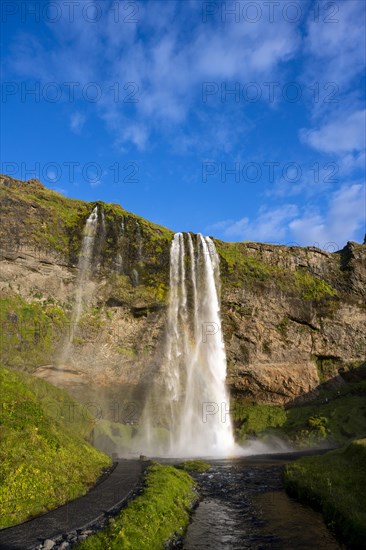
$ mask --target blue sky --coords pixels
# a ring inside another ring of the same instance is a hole
[[[195,231],[232,241],[249,240],[288,244],[313,245],[330,250],[341,247],[349,240],[362,241],[365,231],[365,3],[361,0],[320,1],[258,1],[226,2],[176,1],[3,0],[2,5],[2,40],[3,58],[1,171],[23,180],[37,176],[44,184],[71,197],[92,201],[97,199],[119,203],[126,209],[178,231]]]

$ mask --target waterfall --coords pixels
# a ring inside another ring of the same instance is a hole
[[[75,326],[78,323],[80,319],[83,307],[83,302],[88,290],[87,287],[90,277],[91,265],[95,240],[98,224],[98,207],[96,206],[86,221],[84,229],[81,249],[78,261],[78,274],[76,283],[75,302],[72,314],[72,319]],[[102,223],[104,226],[104,215],[102,212]]]
[[[190,234],[177,233],[173,238],[170,255],[170,298],[168,312],[166,350],[162,368],[160,384],[155,394],[155,400],[164,410],[163,416],[165,425],[169,433],[168,442],[155,441],[152,420],[156,415],[154,407],[147,407],[143,420],[147,421],[148,427],[145,431],[147,450],[150,454],[163,454],[176,457],[189,456],[226,456],[235,448],[229,411],[229,399],[225,384],[226,372],[226,354],[222,337],[219,298],[219,258],[211,238],[198,235],[196,245],[196,251]],[[155,430],[160,436],[162,432]],[[185,240],[188,246],[187,254]]]
[[[140,264],[142,260],[142,239],[141,228],[139,223],[136,219],[135,223],[136,227],[136,239],[138,250],[138,263]]]
[[[123,257],[121,252],[117,252],[115,262],[115,269],[118,274],[123,274],[124,270]],[[119,249],[122,248],[124,237],[125,231],[125,227],[124,216],[122,216],[122,218],[120,226],[120,230],[118,240],[118,245]]]
[[[74,302],[71,315],[70,330],[63,347],[59,363],[62,364],[67,360],[71,349],[73,336],[76,328],[80,320],[85,301],[91,296],[93,289],[90,279],[91,269],[95,242],[98,226],[98,207],[96,206],[86,221],[83,232],[81,247],[78,260],[78,270],[75,287]],[[102,215],[102,222],[104,225],[104,218]]]

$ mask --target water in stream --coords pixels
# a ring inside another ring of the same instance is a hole
[[[289,459],[260,457],[231,460],[213,461],[213,467],[207,473],[193,474],[199,485],[199,489],[202,499],[195,511],[183,541],[179,541],[178,548],[186,550],[307,550],[338,550],[345,548],[339,544],[325,525],[320,514],[288,497],[283,488],[281,479],[282,467]]]

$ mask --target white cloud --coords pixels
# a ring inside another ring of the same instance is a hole
[[[296,243],[302,246],[316,246],[333,250],[341,248],[349,240],[356,240],[360,231],[364,231],[365,227],[366,205],[365,188],[362,183],[343,185],[339,190],[331,193],[323,212],[309,205],[300,210],[296,205],[288,204],[275,208],[262,207],[256,218],[252,219],[245,217],[237,221],[229,220],[218,222],[209,228],[228,238],[235,238],[243,241],[247,240],[263,242],[288,243]]]
[[[76,134],[80,134],[86,120],[86,118],[83,114],[79,112],[76,112],[71,115],[70,126],[71,130]]]
[[[365,14],[365,2],[355,0],[348,0],[341,2],[333,2],[315,3],[309,13],[306,38],[304,44],[304,51],[308,56],[305,77],[312,86],[315,80],[323,82],[334,82],[343,90],[351,85],[353,79],[364,69],[365,61],[365,34],[364,30]],[[319,18],[315,17],[313,12],[320,8]]]
[[[366,205],[365,188],[362,184],[343,185],[343,187],[331,195],[326,213],[322,215],[319,213],[306,212],[300,217],[290,222],[289,229],[295,241],[301,244],[313,244],[325,248],[327,243],[336,243],[336,248],[340,248],[349,240],[355,240],[359,231],[365,228]]]
[[[187,118],[193,111],[193,106],[200,102],[202,84],[206,81],[215,81],[220,84],[222,80],[247,82],[272,80],[282,72],[282,63],[293,57],[299,48],[300,32],[296,25],[280,20],[273,25],[264,17],[255,24],[237,23],[231,18],[223,25],[219,19],[203,24],[200,11],[190,2],[184,10],[180,2],[153,2],[139,3],[138,24],[114,23],[115,9],[108,11],[108,2],[103,2],[103,16],[98,23],[86,23],[81,16],[82,5],[74,8],[75,20],[71,23],[66,17],[48,27],[54,38],[52,47],[48,52],[37,38],[24,33],[14,37],[13,52],[8,68],[21,76],[56,82],[78,82],[81,90],[86,82],[95,82],[103,89],[103,97],[95,105],[96,113],[105,120],[119,142],[133,143],[141,148],[146,147],[150,135],[155,130],[173,135],[178,126],[180,131]],[[127,82],[135,82],[139,87],[138,102],[133,104],[123,103],[124,94],[123,85]],[[121,85],[121,101],[115,102],[113,93],[107,91],[116,81]]]
[[[240,240],[247,241],[277,242],[286,237],[287,224],[290,220],[294,219],[298,212],[296,205],[289,204],[273,209],[262,207],[256,219],[252,221],[246,217],[236,221],[229,220],[216,223],[210,228],[222,230],[225,237],[230,238],[235,237]]]
[[[322,126],[315,130],[301,130],[300,135],[303,141],[307,143],[315,149],[328,153],[334,153],[338,154],[347,153],[358,152],[362,151],[365,147],[366,110],[356,110],[358,111],[343,115],[339,112],[336,119],[325,122]]]

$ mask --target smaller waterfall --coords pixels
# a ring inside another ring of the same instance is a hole
[[[98,207],[96,206],[86,221],[84,229],[81,249],[78,262],[78,275],[76,283],[75,300],[72,316],[74,324],[78,323],[80,319],[83,307],[83,300],[88,290],[86,287],[90,278],[91,263],[93,254],[95,239],[97,233],[98,219]],[[102,212],[102,222],[104,225],[104,216]]]
[[[123,274],[124,270],[124,266],[122,252],[117,252],[114,264],[115,264],[115,270],[119,275]],[[120,229],[118,239],[118,247],[120,251],[123,247],[124,238],[125,234],[125,225],[124,216],[122,216],[122,219],[120,225]]]
[[[115,265],[115,269],[118,274],[123,274],[123,259],[121,254],[119,253],[116,254]]]
[[[94,287],[91,283],[90,279],[95,240],[97,234],[98,224],[98,207],[96,206],[86,221],[83,232],[82,242],[78,260],[78,271],[75,286],[74,302],[71,315],[70,331],[66,338],[63,348],[59,363],[62,364],[67,360],[71,349],[73,336],[76,328],[80,320],[85,301],[91,296]],[[102,221],[105,219],[102,216]]]
[[[135,225],[136,223],[136,239],[138,254],[138,259],[137,257],[138,263],[140,263],[142,262],[142,239],[141,228],[139,223],[136,219]]]

